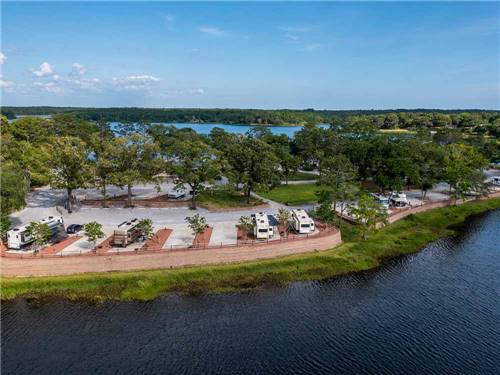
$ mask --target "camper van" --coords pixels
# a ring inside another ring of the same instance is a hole
[[[310,218],[306,211],[302,209],[293,209],[292,212],[292,226],[295,231],[301,234],[306,234],[313,233],[315,229],[314,221]]]
[[[130,221],[125,221],[118,225],[117,229],[114,230],[113,237],[113,245],[119,245],[125,247],[130,244],[134,242],[139,238],[141,234],[137,227],[140,221],[136,218]]]
[[[20,227],[7,231],[7,247],[10,249],[20,249],[34,242],[34,238],[32,238],[27,232],[28,225]],[[64,221],[62,217],[50,216],[46,218],[39,221],[39,223],[46,224],[48,225],[52,232],[52,237],[56,237],[59,233],[64,232]]]
[[[274,233],[274,227],[270,224],[269,219],[267,215],[261,212],[251,216],[254,223],[254,237],[257,239],[269,239],[273,237]]]

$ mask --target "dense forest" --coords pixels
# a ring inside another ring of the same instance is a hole
[[[500,112],[496,111],[470,110],[445,110],[423,109],[407,110],[403,109],[389,110],[290,110],[286,109],[274,110],[244,109],[185,109],[181,108],[169,109],[145,108],[89,108],[67,107],[2,107],[2,114],[11,120],[15,116],[38,115],[52,115],[62,113],[72,114],[81,119],[91,121],[143,122],[194,123],[249,124],[276,125],[299,125],[325,123],[337,125],[344,123],[351,116],[366,116],[377,127],[381,129],[391,129],[396,128],[413,129],[450,126],[458,128],[480,126],[486,127],[494,125],[498,128],[500,124]]]

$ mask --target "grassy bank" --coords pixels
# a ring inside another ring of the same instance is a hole
[[[271,200],[285,204],[293,205],[311,203],[316,202],[317,200],[316,192],[320,190],[320,187],[314,183],[308,184],[285,185],[281,185],[276,187],[271,190],[267,191],[258,191],[257,193],[261,196]]]
[[[346,228],[343,232],[345,244],[331,250],[270,260],[220,266],[184,268],[180,269],[92,274],[64,277],[51,277],[24,279],[2,279],[2,300],[9,300],[17,297],[40,298],[62,297],[74,300],[81,299],[88,299],[96,301],[109,299],[132,300],[149,300],[169,292],[196,294],[208,292],[226,292],[272,286],[282,286],[292,281],[324,279],[347,273],[365,270],[379,266],[384,258],[415,252],[429,242],[454,233],[449,226],[462,223],[468,216],[500,208],[500,199],[472,202],[460,206],[437,209],[409,217],[375,232],[367,241],[360,240],[354,228]]]

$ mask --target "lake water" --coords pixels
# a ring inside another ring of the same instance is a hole
[[[2,374],[143,374],[147,373],[176,374],[293,374],[371,373],[400,374],[498,374],[500,367],[500,248],[498,240],[500,229],[500,210],[470,220],[457,237],[437,241],[416,254],[392,260],[378,270],[322,282],[295,283],[287,287],[245,294],[215,295],[199,297],[169,296],[147,303],[107,303],[95,306],[82,303],[52,302],[39,306],[23,300],[2,304]]]
[[[189,128],[195,130],[197,133],[207,135],[215,128],[222,128],[227,132],[241,134],[245,134],[250,130],[255,128],[257,126],[251,125],[240,125],[218,124],[210,124],[188,123],[159,123],[165,125],[171,125],[176,127],[180,129],[185,128]],[[270,130],[273,134],[277,134],[279,135],[283,134],[288,136],[291,138],[298,131],[303,127],[301,126],[267,126],[266,128]],[[119,123],[115,122],[111,123],[111,128],[114,130]],[[321,127],[327,128],[330,126],[327,124],[319,124],[316,126]]]

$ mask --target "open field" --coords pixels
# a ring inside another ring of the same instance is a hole
[[[60,297],[74,300],[85,299],[97,301],[109,299],[138,300],[149,300],[169,292],[178,292],[192,294],[211,292],[226,292],[272,286],[282,286],[292,281],[325,279],[352,272],[367,270],[379,266],[384,258],[407,254],[416,251],[431,241],[454,233],[450,226],[462,223],[468,216],[500,208],[500,198],[487,200],[469,202],[462,205],[436,209],[421,214],[413,215],[386,227],[373,234],[367,241],[360,240],[355,228],[349,227],[343,229],[344,244],[335,249],[275,259],[228,265],[145,271],[85,274],[78,276],[48,277],[24,279],[2,279],[2,299],[7,300],[19,297],[41,298]]]
[[[296,205],[316,202],[317,200],[316,192],[320,190],[320,187],[314,183],[309,184],[281,185],[276,187],[271,190],[267,191],[258,191],[258,194],[265,198],[281,203],[289,205]]]

